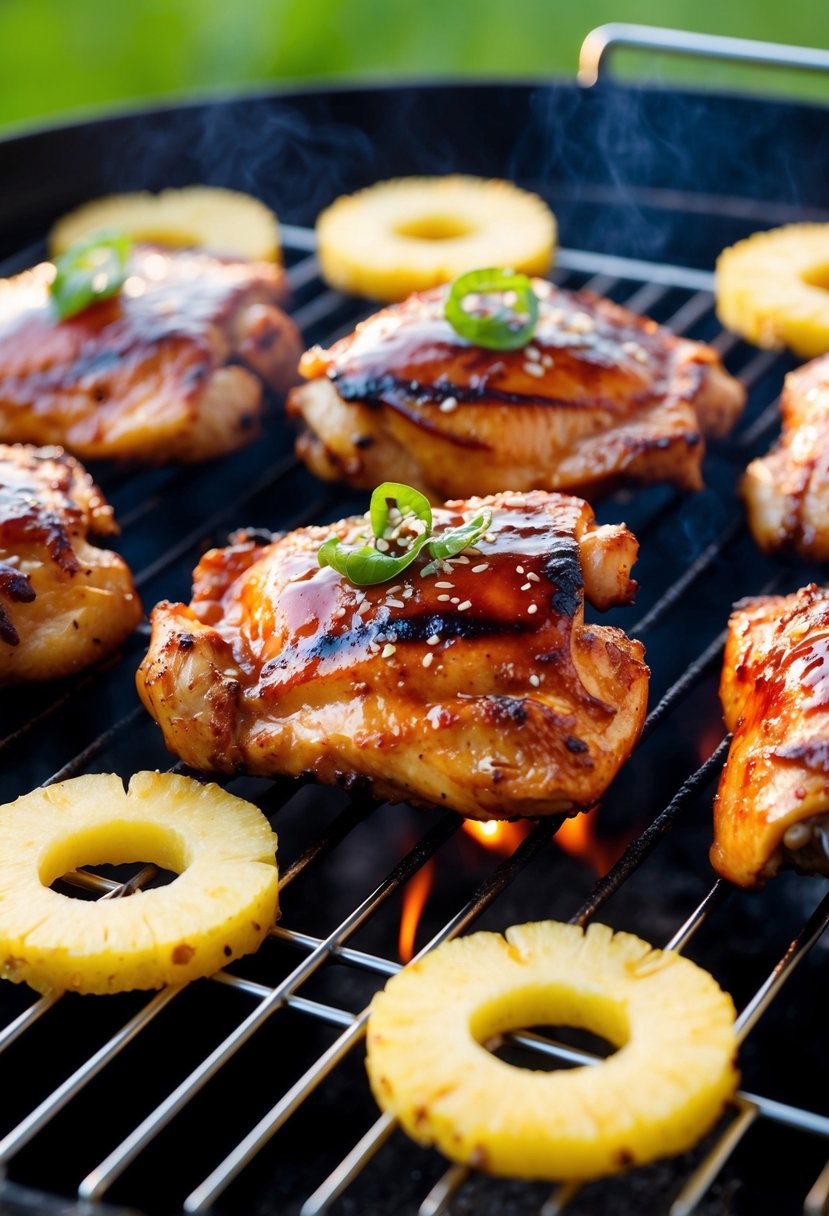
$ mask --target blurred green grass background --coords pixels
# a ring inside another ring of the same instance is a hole
[[[568,5],[555,0],[295,0],[0,0],[0,128],[37,124],[80,111],[100,111],[149,99],[170,99],[241,88],[326,80],[474,77],[574,77],[580,44],[589,29],[608,21],[632,21],[813,46],[829,46],[829,28],[824,3],[811,0],[626,0],[622,3],[594,0]],[[723,83],[757,91],[791,91],[829,101],[829,81],[822,77],[713,65],[689,65],[663,58],[658,65],[632,54],[623,64],[639,76],[655,74],[715,87]]]

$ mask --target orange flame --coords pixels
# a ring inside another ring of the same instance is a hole
[[[430,860],[417,871],[404,888],[398,944],[399,956],[403,963],[408,963],[413,957],[417,931],[426,902],[434,883],[434,861]]]
[[[511,854],[528,833],[531,825],[526,822],[480,821],[466,819],[463,824],[463,830],[485,848],[504,856]]]
[[[605,839],[597,835],[595,822],[598,811],[598,806],[564,821],[554,837],[555,841],[566,853],[589,864],[598,875],[603,875],[609,870],[624,850],[626,841],[617,839]]]

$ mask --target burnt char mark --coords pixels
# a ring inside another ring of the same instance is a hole
[[[98,350],[86,351],[77,357],[68,368],[64,368],[62,373],[68,383],[75,383],[83,378],[116,371],[122,363],[122,354],[112,349],[100,349]]]
[[[0,595],[13,602],[30,603],[36,598],[36,594],[28,576],[6,564],[0,564]],[[0,604],[0,640],[12,646],[17,646],[20,640],[19,635],[10,618]]]
[[[578,543],[574,538],[567,536],[555,537],[544,567],[544,572],[549,581],[556,585],[557,591],[551,598],[551,604],[557,613],[572,618],[580,608],[583,598],[583,583]]]
[[[431,635],[437,635],[441,640],[452,639],[470,639],[537,632],[540,625],[530,625],[529,620],[514,620],[507,622],[469,613],[443,615],[439,613],[408,616],[395,621],[391,627],[384,626],[383,631],[389,636],[394,633],[396,642],[425,642]]]
[[[42,515],[42,529],[40,533],[50,556],[57,566],[69,574],[75,574],[81,569],[81,565],[72,547],[72,543],[64,522],[58,515],[50,512]]]
[[[496,389],[483,382],[479,385],[455,385],[447,381],[425,382],[401,379],[390,374],[376,377],[334,372],[329,372],[329,378],[335,385],[340,396],[346,401],[357,401],[375,409],[384,404],[398,409],[403,402],[422,404],[438,404],[450,397],[464,404],[473,404],[481,402],[579,409],[597,409],[614,413],[618,412],[618,405],[610,398],[599,395],[584,395],[573,399],[538,393],[528,394]],[[635,394],[630,400],[642,408],[657,399],[652,392]]]
[[[586,753],[589,749],[588,744],[583,740],[575,736],[567,736],[564,741],[566,749],[574,754]]]
[[[520,727],[525,724],[528,718],[528,712],[525,699],[503,695],[493,695],[489,699],[494,718],[503,722],[507,722]]]
[[[340,633],[324,632],[309,640],[308,644],[288,648],[282,654],[266,663],[261,672],[263,680],[276,671],[285,671],[295,664],[302,666],[314,660],[323,661],[349,649],[363,650],[381,634],[385,640],[395,643],[424,642],[435,633],[443,641],[457,639],[469,640],[501,636],[505,634],[532,634],[542,628],[543,622],[534,626],[527,620],[506,622],[484,617],[475,617],[470,613],[447,615],[429,613],[403,618],[390,622],[388,613],[380,612],[374,621]]]

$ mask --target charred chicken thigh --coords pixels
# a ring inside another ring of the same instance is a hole
[[[243,445],[255,434],[265,384],[281,393],[293,382],[301,345],[297,329],[278,306],[285,295],[281,270],[271,264],[235,261],[197,250],[175,250],[137,244],[132,251],[126,281],[117,296],[95,303],[69,319],[58,321],[48,290],[56,269],[48,262],[0,283],[0,441],[62,444],[82,458],[125,458],[153,462],[202,460]]]
[[[414,484],[433,499],[537,488],[593,494],[610,490],[622,480],[669,480],[686,489],[700,489],[704,435],[722,436],[732,428],[744,405],[744,387],[725,372],[713,348],[677,337],[650,320],[588,292],[571,293],[538,278],[531,283],[539,302],[539,319],[531,343],[518,350],[487,350],[462,338],[443,316],[448,288],[435,288],[379,312],[327,351],[315,346],[303,356],[299,369],[308,382],[290,391],[287,411],[305,422],[297,452],[317,476],[370,488],[385,476]]]
[[[781,401],[783,431],[780,440],[768,454],[750,463],[742,482],[741,491],[747,505],[750,527],[759,546],[766,551],[791,547],[808,557],[819,560],[829,559],[829,354],[812,361],[787,376]]]
[[[58,677],[87,666],[120,645],[136,626],[143,613],[128,567],[118,555],[88,543],[87,534],[108,537],[118,533],[112,509],[79,463],[59,449],[0,445],[0,684]]]
[[[167,745],[189,765],[205,770],[296,775],[308,772],[329,783],[367,782],[377,797],[451,806],[467,816],[488,819],[586,809],[598,800],[638,739],[645,714],[649,674],[641,645],[616,628],[584,624],[584,596],[600,609],[630,601],[636,585],[629,578],[638,543],[624,526],[597,527],[586,502],[562,495],[533,491],[449,503],[433,512],[437,537],[483,509],[491,510],[492,522],[473,550],[457,554],[430,573],[424,553],[393,583],[360,587],[317,560],[321,545],[332,535],[351,542],[366,530],[366,516],[292,532],[267,544],[239,533],[231,547],[208,552],[196,570],[191,605],[162,603],[154,610],[151,646],[137,678],[140,697],[163,731]]]
[[[811,585],[791,595],[752,598],[739,603],[730,620],[720,691],[726,725],[733,734],[728,760],[722,775],[715,804],[712,864],[722,876],[744,887],[761,885],[786,862],[805,872],[829,874],[829,615],[829,591]]]

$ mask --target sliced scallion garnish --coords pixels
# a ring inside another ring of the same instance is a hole
[[[131,241],[125,233],[113,230],[100,232],[73,245],[66,252],[55,259],[56,274],[50,286],[50,293],[59,318],[64,320],[76,315],[95,302],[112,297],[121,289],[126,278]]]
[[[530,280],[526,275],[496,268],[490,268],[466,272],[451,283],[444,307],[444,316],[460,336],[481,347],[496,350],[514,350],[526,346],[533,336],[539,316],[539,305]],[[476,308],[466,308],[465,304],[470,296],[476,297]]]
[[[492,519],[491,511],[484,509],[474,518],[455,528],[445,530],[436,536],[432,534],[432,510],[427,498],[418,491],[404,483],[386,482],[375,489],[371,499],[369,515],[375,539],[374,544],[350,545],[335,536],[329,537],[318,550],[318,562],[321,567],[329,566],[358,586],[370,586],[391,580],[412,564],[424,548],[433,560],[421,570],[422,575],[434,573],[443,561],[475,543],[489,529]],[[407,541],[400,537],[400,527],[413,514],[422,526],[412,531]],[[402,551],[396,554],[390,551],[392,543],[402,547]],[[391,520],[391,509],[396,509],[400,519]]]

